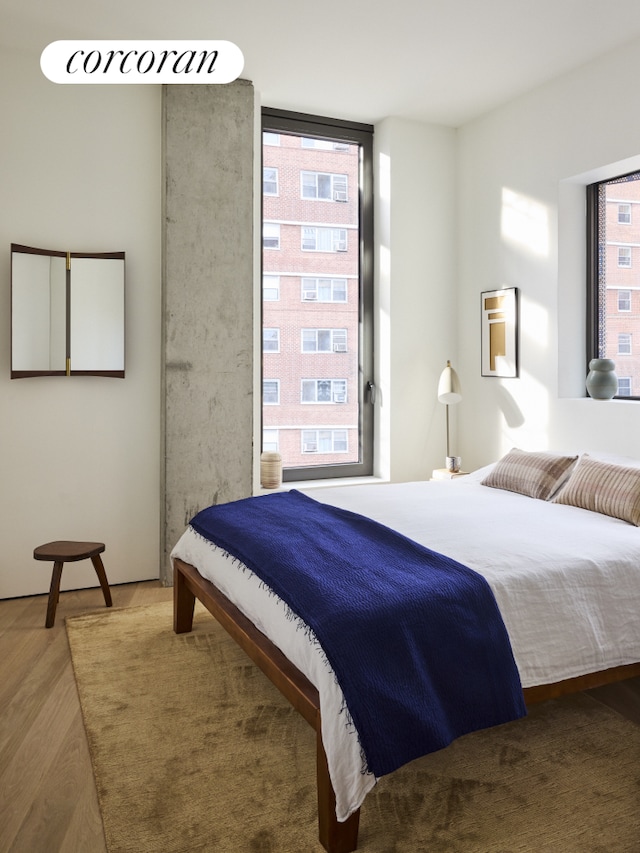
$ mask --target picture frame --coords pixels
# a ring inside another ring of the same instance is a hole
[[[481,376],[488,377],[517,378],[519,370],[518,357],[518,289],[513,287],[481,292]]]

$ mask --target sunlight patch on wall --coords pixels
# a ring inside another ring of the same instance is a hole
[[[538,256],[548,256],[550,239],[549,230],[549,216],[546,206],[535,200],[507,188],[503,188],[502,195],[501,232],[503,239],[529,251]]]
[[[525,336],[536,345],[538,349],[548,352],[550,344],[550,329],[549,310],[542,305],[523,300],[522,301],[520,315],[520,323],[521,335]]]

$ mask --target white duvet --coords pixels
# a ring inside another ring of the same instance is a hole
[[[307,491],[311,498],[366,515],[441,553],[446,554],[482,574],[492,587],[507,628],[523,687],[546,684],[616,666],[640,661],[640,528],[603,515],[480,485],[485,470],[456,480],[321,488]],[[260,587],[260,582],[249,570],[226,558],[224,553],[188,527],[171,554],[194,566],[252,620],[317,687],[320,697],[323,741],[336,797],[337,820],[344,820],[359,807],[376,780],[371,774],[363,773],[358,740],[340,712],[343,696],[322,655],[287,614],[280,600]]]

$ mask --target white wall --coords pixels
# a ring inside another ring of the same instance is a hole
[[[32,560],[33,548],[53,539],[86,539],[106,542],[105,566],[111,583],[158,576],[159,554],[161,227],[161,89],[150,86],[62,86],[48,82],[40,72],[39,56],[0,48],[0,185],[2,189],[0,211],[0,541],[0,598],[48,591],[51,566]],[[126,251],[126,379],[50,377],[10,380],[10,242],[68,251]],[[90,562],[66,565],[62,588],[96,585]]]
[[[446,450],[445,409],[436,399],[438,378],[448,359],[456,361],[457,318],[456,314],[455,207],[455,130],[394,118],[386,119],[375,126],[375,228],[377,252],[375,263],[377,323],[375,352],[376,380],[379,390],[379,403],[376,414],[377,475],[399,481],[428,478],[433,468],[444,466]]]
[[[599,449],[640,457],[640,403],[629,401],[595,401],[583,396],[586,373],[585,337],[584,184],[636,162],[640,151],[640,116],[636,83],[640,77],[640,43],[635,42],[547,85],[460,129],[458,137],[459,264],[460,372],[464,395],[459,411],[461,453],[471,468],[490,462],[514,445],[527,449]],[[520,376],[517,380],[480,377],[480,292],[507,286],[518,287],[521,299]]]

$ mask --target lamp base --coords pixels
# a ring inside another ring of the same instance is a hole
[[[452,473],[458,473],[460,470],[462,460],[460,456],[445,456],[445,462],[446,470]]]

